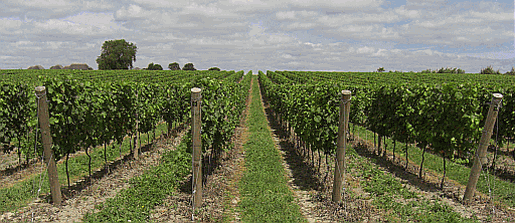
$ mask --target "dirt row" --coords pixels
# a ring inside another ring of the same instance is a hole
[[[187,130],[184,129],[172,137],[158,140],[156,143],[146,150],[141,150],[143,152],[138,160],[125,159],[127,160],[109,168],[111,172],[98,179],[94,179],[89,182],[81,181],[77,182],[73,185],[71,190],[65,192],[65,198],[62,205],[56,206],[50,204],[41,198],[36,200],[27,206],[15,212],[8,212],[0,216],[0,222],[23,222],[27,221],[46,222],[80,222],[82,218],[86,213],[94,211],[94,206],[103,203],[106,199],[114,197],[119,191],[129,186],[129,180],[142,174],[149,168],[158,164],[162,154],[168,150],[175,149]],[[104,169],[98,171],[106,171],[105,167]]]
[[[246,125],[251,98],[251,87],[246,103],[246,107],[240,121],[240,126],[236,128],[235,133],[231,140],[235,146],[232,149],[222,154],[219,161],[213,161],[214,165],[208,161],[203,163],[203,165],[208,165],[215,169],[210,174],[204,175],[203,198],[203,203],[200,209],[193,211],[191,203],[192,180],[191,175],[181,183],[181,186],[176,194],[167,198],[162,205],[156,207],[151,216],[151,220],[155,222],[219,222],[223,221],[240,222],[239,214],[237,210],[237,206],[240,198],[238,188],[238,184],[244,170],[244,163],[245,153],[243,146],[247,140],[248,134],[248,129]],[[251,80],[256,82],[256,79]]]

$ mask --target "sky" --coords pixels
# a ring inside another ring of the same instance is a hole
[[[107,40],[124,39],[138,46],[134,67],[146,67],[151,62],[161,64],[166,70],[169,63],[178,62],[181,68],[187,63],[192,62],[196,69],[203,70],[216,66],[224,70],[251,70],[255,73],[260,70],[355,71],[371,72],[382,66],[387,71],[419,71],[444,67],[458,67],[469,73],[478,73],[481,69],[491,65],[494,69],[504,73],[515,67],[514,36],[514,0],[485,1],[405,0],[227,0],[130,0],[126,1],[94,0],[1,0],[0,5],[0,69],[25,69],[33,65],[41,65],[46,69],[57,64],[86,63],[94,69],[99,69],[95,59],[100,55],[102,44]]]

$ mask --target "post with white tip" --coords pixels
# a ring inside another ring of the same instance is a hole
[[[191,88],[191,100],[192,122],[193,151],[192,158],[192,163],[193,177],[192,182],[193,208],[200,208],[202,201],[202,173],[201,150],[201,88]]]
[[[350,109],[351,91],[347,90],[342,90],[342,97],[340,103],[340,112],[338,134],[338,138],[336,154],[335,173],[334,178],[332,198],[332,202],[341,202],[342,199],[341,192],[342,189],[344,176],[343,175],[345,166],[344,165],[344,161],[346,149],[347,139],[346,134],[348,130],[349,117]]]
[[[53,156],[52,145],[52,138],[50,130],[49,115],[48,106],[47,101],[46,90],[45,86],[39,86],[35,88],[37,98],[38,108],[38,116],[39,124],[42,135],[43,146],[44,150],[43,153],[44,161],[47,166],[47,170],[48,174],[51,193],[52,199],[54,205],[59,205],[62,201],[62,197],[59,184],[58,177],[55,160]]]
[[[499,93],[494,93],[485,124],[480,141],[478,150],[475,153],[473,166],[470,173],[468,182],[463,199],[464,203],[470,203],[474,195],[476,188],[477,182],[479,178],[482,166],[482,164],[486,164],[486,153],[492,134],[495,122],[496,121],[500,105],[502,101],[503,95]]]

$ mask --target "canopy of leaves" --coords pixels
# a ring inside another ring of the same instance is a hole
[[[505,73],[508,75],[515,75],[515,68],[513,67],[512,66],[512,70]]]
[[[184,70],[195,71],[196,69],[194,67],[193,63],[189,63],[185,64],[182,70]]]
[[[168,66],[169,69],[172,70],[181,70],[180,65],[176,62],[172,62],[174,63],[170,63]]]
[[[385,71],[384,67],[381,67],[377,69],[377,72],[384,72]]]
[[[135,44],[127,42],[123,39],[118,40],[109,40],[104,42],[102,46],[102,52],[100,56],[96,60],[99,70],[107,70],[122,69],[126,70],[133,67],[132,61],[136,62],[136,54],[137,48]]]
[[[147,70],[163,70],[162,66],[159,64],[150,63],[147,68]]]
[[[220,71],[220,68],[216,67],[212,67],[207,70],[211,70]]]

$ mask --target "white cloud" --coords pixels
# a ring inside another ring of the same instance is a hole
[[[456,64],[470,72],[481,66],[496,65],[502,70],[507,62],[499,62],[500,58],[513,59],[513,52],[499,46],[513,43],[513,11],[501,3],[485,2],[473,3],[456,3],[440,0],[432,1],[408,0],[405,5],[390,8],[384,0],[340,0],[290,0],[282,1],[260,0],[179,0],[171,2],[164,0],[133,0],[123,3],[105,0],[83,1],[21,1],[8,0],[0,2],[0,46],[5,50],[0,53],[0,67],[11,66],[15,68],[38,64],[48,67],[57,63],[66,64],[72,61],[83,61],[95,67],[101,44],[106,40],[124,38],[138,45],[138,59],[136,65],[142,67],[152,62],[164,65],[174,61],[182,63],[193,62],[198,69],[206,69],[216,64],[223,69],[251,69],[368,70],[380,63],[388,70],[419,70]],[[456,49],[452,53],[434,50],[438,47]],[[473,49],[488,47],[491,52],[485,53]],[[397,43],[405,44],[402,49],[397,49]],[[418,44],[417,48],[410,48],[408,44]]]
[[[419,11],[417,10],[409,10],[403,5],[399,7],[395,9],[394,8],[395,13],[409,19],[413,19],[420,18],[421,16]]]
[[[319,8],[337,10],[354,9],[358,9],[367,10],[371,8],[379,8],[379,6],[383,4],[384,0],[362,0],[358,1],[352,0],[341,0],[337,1],[331,0],[292,0],[286,1],[290,5],[295,7],[308,8]]]
[[[85,36],[103,35],[108,34],[112,32],[109,28],[105,27],[97,27],[92,25],[82,24],[66,21],[55,19],[50,19],[44,22],[35,22],[34,27],[42,32],[48,32],[52,33],[56,35],[60,33],[65,34],[78,36],[87,35]]]
[[[256,24],[252,24],[250,27],[250,31],[248,33],[249,37],[250,36],[262,35],[263,33],[266,29],[267,28],[260,26],[262,25]]]
[[[115,19],[124,21],[123,20],[137,19],[141,19],[152,16],[153,12],[144,9],[138,5],[134,5],[132,4],[127,7],[122,7],[121,9],[117,10],[115,14]]]
[[[477,12],[473,11],[475,12],[470,12],[470,16],[473,16],[471,17],[482,19],[482,21],[499,22],[513,22],[514,16],[513,18],[513,13],[507,13],[499,12],[495,13],[485,12]]]
[[[276,18],[279,20],[292,20],[296,19],[295,15],[295,11],[279,11],[281,12],[276,12]]]
[[[383,49],[378,49],[378,50],[377,52],[372,54],[372,56],[378,56],[380,57],[387,56],[387,50]]]
[[[238,18],[238,14],[234,13],[229,10],[225,10],[221,8],[218,7],[217,4],[211,4],[205,5],[194,3],[192,3],[182,9],[181,14],[197,14],[206,16],[210,17],[225,18]]]
[[[63,0],[46,0],[42,1],[38,0],[26,0],[22,1],[12,0],[5,0],[4,2],[11,5],[15,5],[28,7],[39,8],[46,8],[63,9],[72,8],[76,5],[74,2]]]
[[[293,56],[289,54],[282,54],[281,57],[286,59],[290,59],[294,57]]]
[[[318,25],[317,23],[305,23],[295,22],[285,26],[286,30],[305,30],[312,29],[319,26]]]
[[[361,54],[370,54],[375,52],[376,51],[373,47],[369,47],[365,46],[365,47],[358,48],[356,51],[356,53]]]
[[[171,2],[167,0],[132,0],[137,4],[143,6],[146,8],[161,9],[163,8],[168,9],[179,9],[187,6],[193,1],[187,0],[175,0]],[[196,1],[194,2],[198,2],[200,1]]]
[[[21,27],[23,24],[23,22],[19,20],[10,18],[0,18],[0,33],[7,34],[22,34],[22,30]],[[0,37],[1,40],[4,37]]]

